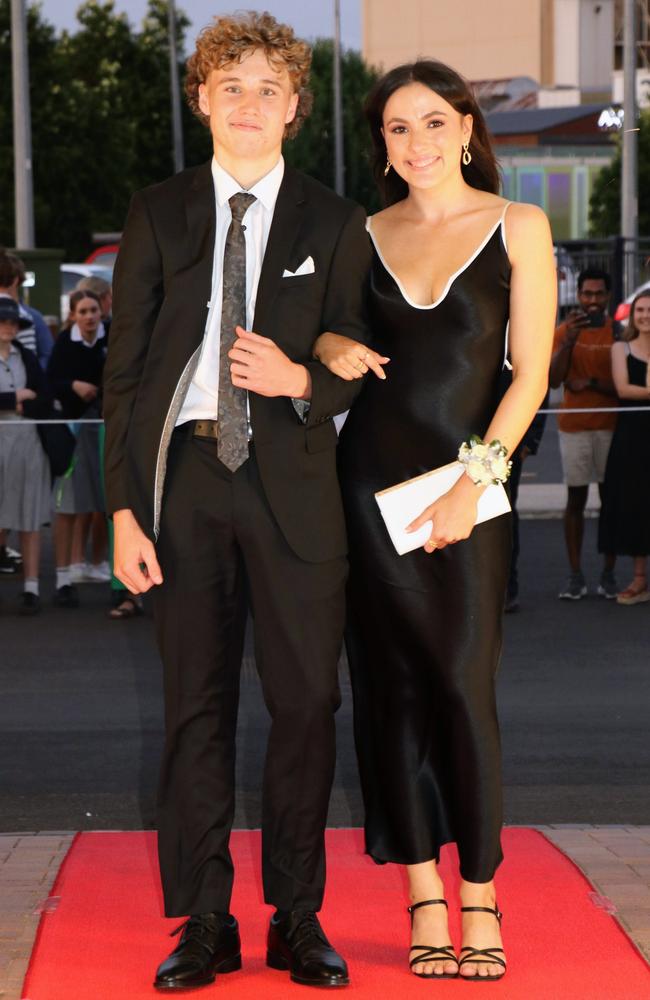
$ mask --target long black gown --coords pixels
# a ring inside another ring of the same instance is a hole
[[[650,554],[650,479],[646,462],[650,448],[650,405],[647,412],[625,412],[625,407],[638,407],[643,405],[643,400],[620,400],[621,407],[608,456],[603,489],[602,507],[599,522],[599,552],[643,557]],[[644,387],[646,383],[647,363],[634,355],[627,344],[627,365],[629,384]]]
[[[475,882],[489,882],[502,858],[500,839],[502,820],[500,743],[494,685],[501,649],[501,623],[511,544],[510,514],[478,525],[468,539],[429,554],[420,549],[400,557],[394,550],[374,499],[374,492],[455,460],[460,444],[473,433],[484,435],[496,409],[507,340],[510,273],[502,219],[465,265],[451,278],[441,298],[429,308],[411,302],[376,250],[370,280],[370,310],[374,349],[391,358],[385,382],[370,375],[343,428],[339,444],[340,473],[350,541],[349,617],[346,641],[354,694],[355,735],[366,814],[366,850],[376,861],[412,864],[438,858],[441,845],[452,840],[458,845],[462,878]]]

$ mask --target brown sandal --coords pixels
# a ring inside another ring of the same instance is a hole
[[[123,598],[118,605],[108,610],[108,617],[113,620],[124,620],[139,616],[143,614],[143,608],[140,600],[132,594]]]
[[[647,588],[647,579],[645,574],[634,574],[633,581],[625,590],[618,594],[616,600],[618,604],[625,605],[633,605],[650,601],[650,592]],[[641,586],[635,586],[635,581],[643,581]]]

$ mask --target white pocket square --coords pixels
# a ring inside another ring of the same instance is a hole
[[[315,265],[312,256],[308,256],[296,270],[295,272],[285,269],[282,276],[283,278],[307,275],[315,273]]]

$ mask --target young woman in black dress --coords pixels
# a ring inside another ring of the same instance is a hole
[[[609,452],[603,489],[603,501],[599,525],[599,551],[634,557],[634,578],[617,599],[620,604],[629,605],[650,602],[646,564],[650,549],[650,484],[646,460],[650,446],[650,292],[646,291],[639,294],[632,303],[626,338],[614,344],[611,351],[613,377],[617,393],[622,403]],[[625,407],[640,406],[648,404],[648,413],[625,412]]]
[[[387,207],[367,222],[376,253],[368,292],[374,352],[346,338],[324,333],[315,355],[343,378],[359,377],[371,368],[380,378],[370,377],[347,419],[340,438],[340,472],[348,522],[351,567],[347,645],[355,699],[355,729],[365,807],[367,850],[376,861],[406,864],[412,905],[411,971],[422,977],[501,978],[505,971],[493,877],[502,856],[499,836],[502,823],[499,736],[493,685],[501,648],[501,622],[510,553],[511,519],[504,515],[473,528],[481,487],[467,474],[412,524],[433,523],[426,546],[404,556],[397,555],[382,523],[373,493],[455,460],[461,444],[476,434],[513,452],[546,392],[555,310],[556,280],[548,220],[536,206],[506,203],[498,194],[498,174],[482,115],[465,81],[442,64],[421,60],[392,70],[376,84],[366,106],[374,144],[375,164]],[[456,841],[460,857],[463,941],[458,957],[450,941],[444,888],[437,867],[441,844]],[[509,353],[513,370],[512,385],[499,403],[499,375]]]

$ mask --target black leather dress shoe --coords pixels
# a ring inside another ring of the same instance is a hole
[[[271,968],[290,971],[290,979],[298,984],[321,987],[336,987],[349,985],[349,978],[346,962],[331,946],[322,929],[315,912],[310,911],[294,911],[284,914],[278,913],[271,919],[267,942],[267,965]]]
[[[227,914],[209,913],[192,916],[173,932],[172,936],[183,930],[178,946],[157,970],[154,987],[160,990],[187,990],[211,984],[219,973],[233,972],[241,968],[241,948],[238,924],[235,918]]]

